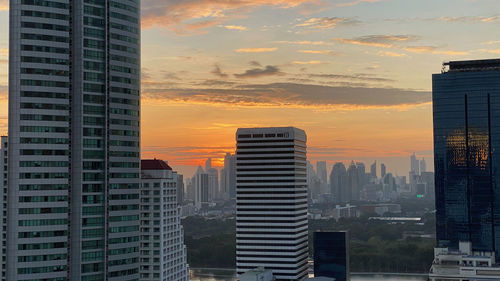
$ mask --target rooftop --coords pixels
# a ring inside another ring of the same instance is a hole
[[[172,169],[165,161],[156,159],[144,159],[146,160],[141,160],[141,170],[172,170]]]
[[[452,72],[474,72],[483,71],[500,70],[500,59],[485,59],[483,60],[476,60],[456,61],[452,61],[443,63],[443,67],[442,71],[443,73]]]

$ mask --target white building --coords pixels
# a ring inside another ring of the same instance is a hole
[[[300,280],[308,276],[308,223],[306,153],[306,136],[305,131],[291,127],[267,128],[239,129],[236,134],[237,144],[237,186],[236,259],[238,276],[249,270],[259,267],[270,269],[277,280]]]
[[[180,219],[180,208],[177,203],[177,173],[173,172],[166,162],[154,159],[154,160],[141,160],[141,209],[140,220],[141,224],[140,255],[140,281],[185,281],[189,280],[189,269],[187,263],[187,255],[186,248],[184,244],[184,234]]]
[[[443,248],[434,248],[435,256],[429,275],[429,281],[472,281],[479,280],[483,281],[490,280],[500,280],[500,266],[495,263],[495,252],[480,252],[472,251],[472,242],[460,242],[458,250]]]
[[[273,275],[272,270],[263,268],[264,267],[260,267],[258,268],[252,269],[246,272],[240,276],[239,281],[274,281],[275,279]]]
[[[193,178],[195,195],[194,202],[196,208],[201,209],[208,206],[210,202],[209,178],[209,174],[205,172],[201,166],[199,166],[197,171]]]

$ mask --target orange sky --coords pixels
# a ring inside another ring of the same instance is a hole
[[[234,151],[234,135],[237,127],[276,126],[295,126],[307,131],[309,151],[308,156],[311,161],[326,160],[331,165],[337,161],[385,162],[389,171],[406,176],[409,168],[409,155],[413,152],[426,159],[428,168],[432,170],[432,131],[431,74],[440,72],[442,61],[488,58],[500,55],[498,32],[500,8],[497,0],[420,0],[416,1],[386,0],[142,0],[142,136],[143,158],[153,157],[165,159],[176,169],[188,176],[208,157],[213,157],[219,167],[225,153]],[[0,130],[6,134],[7,108],[8,0],[0,0]]]

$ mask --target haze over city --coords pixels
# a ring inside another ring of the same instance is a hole
[[[293,125],[308,131],[308,156],[310,161],[327,160],[330,168],[336,161],[383,161],[391,172],[403,175],[409,170],[408,156],[413,152],[426,158],[432,171],[432,118],[430,73],[438,73],[442,62],[447,60],[487,58],[500,53],[500,42],[495,38],[500,20],[497,0],[450,0],[440,1],[363,0],[335,1],[305,0],[260,0],[223,2],[212,0],[168,1],[144,0],[142,7],[142,156],[165,159],[183,174],[191,175],[208,157],[212,157],[214,166],[222,166],[224,153],[234,151],[234,135],[237,127],[247,127]],[[0,32],[0,89],[2,96],[0,107],[0,133],[7,134],[7,78],[8,32],[4,27]],[[0,22],[5,28],[8,24],[8,1],[0,1]]]

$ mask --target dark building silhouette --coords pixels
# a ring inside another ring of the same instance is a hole
[[[500,60],[458,61],[443,64],[443,73],[433,75],[434,143],[435,151],[435,175],[437,243],[439,247],[457,249],[460,241],[471,241],[473,251],[496,251],[496,262],[500,261],[500,202],[500,165]]]
[[[350,202],[350,193],[348,189],[347,182],[347,173],[345,165],[340,162],[334,165],[331,172],[330,177],[330,183],[331,193],[333,197],[333,202],[337,204],[346,203]]]
[[[345,281],[350,280],[349,269],[349,237],[348,232],[315,232],[313,236],[314,242],[314,273],[315,277],[324,277],[335,278],[336,281]]]
[[[360,198],[360,184],[359,180],[358,169],[354,162],[352,162],[347,171],[348,184],[350,191],[350,201],[358,201]]]

